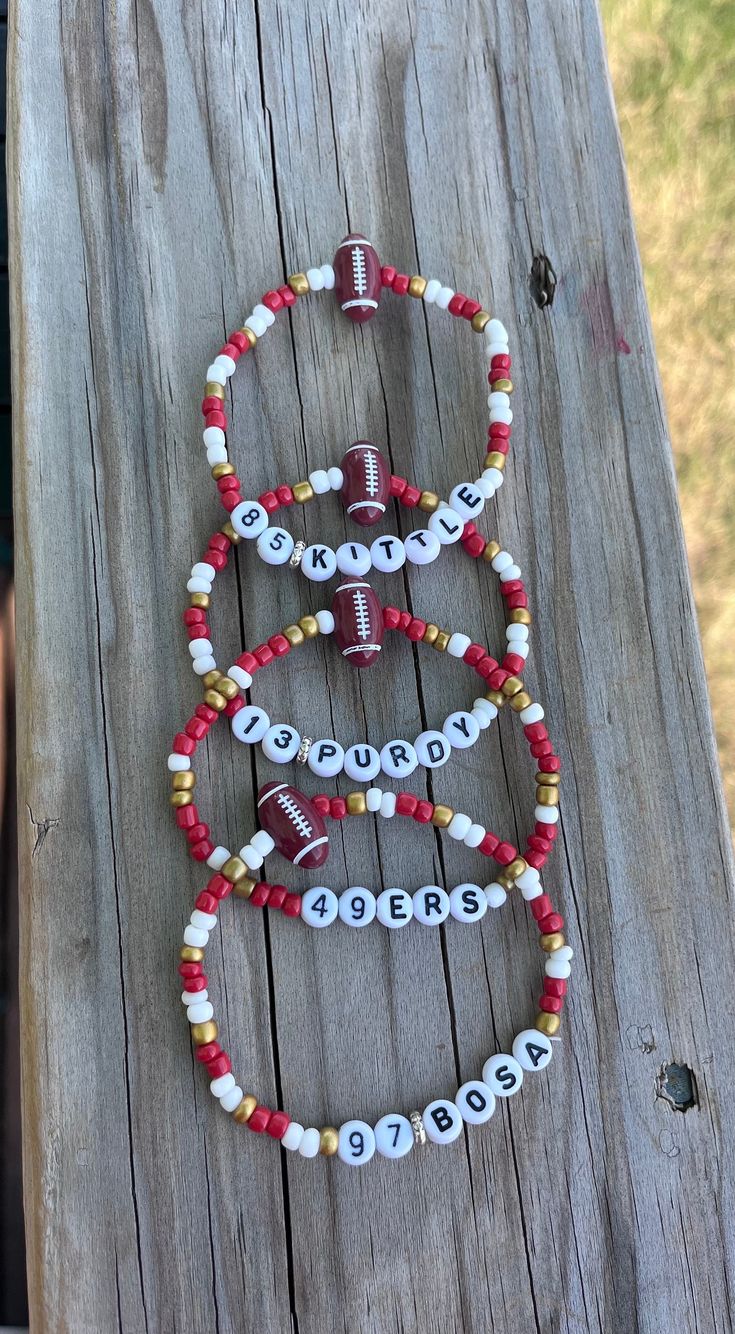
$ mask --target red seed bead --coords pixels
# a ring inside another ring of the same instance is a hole
[[[278,499],[276,495],[273,491],[266,491],[258,497],[258,501],[269,514],[275,513],[280,507]]]
[[[525,591],[523,581],[520,579],[514,579],[501,582],[500,587],[501,594],[505,597],[508,597],[512,592]]]
[[[403,506],[411,508],[415,508],[418,504],[422,493],[418,487],[407,484],[400,497],[400,501]]]
[[[532,850],[547,853],[550,851],[550,843],[543,837],[533,834],[527,840],[528,847]]]
[[[418,802],[418,798],[412,794],[403,792],[398,795],[396,801],[396,813],[403,816],[412,816],[417,808]]]
[[[210,725],[216,721],[217,717],[217,712],[208,705],[202,702],[195,709],[195,716]]]
[[[543,994],[539,1000],[539,1008],[548,1013],[553,1013],[557,1014],[561,1012],[563,1008],[563,1002],[562,998]]]
[[[427,623],[419,618],[415,617],[411,620],[406,630],[406,634],[408,639],[413,642],[417,642],[421,640],[426,630]]]
[[[217,355],[223,355],[228,356],[233,360],[237,362],[241,354],[241,351],[238,345],[229,341],[220,349],[220,353]]]
[[[268,645],[276,657],[280,657],[286,655],[290,652],[291,646],[287,638],[282,634],[274,634],[268,641]]]
[[[231,718],[245,706],[245,700],[240,696],[235,696],[233,699],[228,701],[223,711],[224,715]]]
[[[269,908],[276,910],[281,910],[288,894],[287,887],[280,885],[271,886],[268,902]]]
[[[291,307],[296,303],[297,295],[290,286],[286,285],[278,288],[278,293],[283,299],[284,306]]]
[[[203,398],[201,405],[202,415],[206,418],[207,414],[214,411],[221,411],[222,407],[222,401],[214,395],[210,395]]]
[[[232,490],[238,490],[240,485],[239,480],[235,474],[231,474],[219,478],[217,481],[217,489],[222,493]]]
[[[208,544],[209,548],[219,550],[226,554],[228,553],[231,545],[231,541],[227,535],[221,531],[213,534],[210,538]]]
[[[530,752],[533,757],[538,759],[552,752],[552,745],[550,741],[546,740],[534,743],[530,748]]]
[[[259,662],[255,657],[253,653],[246,651],[241,654],[237,659],[237,665],[252,676],[257,672],[260,666]]]
[[[486,543],[484,538],[480,534],[476,533],[468,539],[462,539],[462,546],[472,558],[477,559],[481,556],[484,551]]]
[[[487,831],[479,847],[479,852],[486,856],[492,856],[498,845],[499,841],[495,835],[491,831]]]
[[[488,655],[485,657],[476,665],[475,670],[478,675],[484,679],[487,680],[492,673],[497,669],[498,665],[495,659]]]
[[[559,914],[552,912],[546,916],[536,920],[541,934],[547,934],[563,930],[564,922],[563,917]]]
[[[253,651],[254,656],[260,666],[264,666],[273,661],[274,655],[273,651],[268,644],[260,644]]]
[[[424,824],[430,823],[434,809],[433,803],[427,800],[419,800],[413,814],[413,818],[416,822]]]
[[[486,655],[486,649],[482,645],[475,643],[471,643],[466,650],[463,656],[463,660],[468,666],[475,667]]]
[[[270,886],[265,882],[258,882],[254,888],[250,896],[250,903],[256,907],[264,907],[268,902],[270,894]]]
[[[284,901],[282,908],[283,913],[288,917],[296,917],[300,915],[301,909],[301,895],[293,893],[288,893]]]
[[[205,975],[188,978],[187,977],[185,987],[186,991],[190,993],[195,994],[207,988],[207,979]]]
[[[533,917],[538,922],[552,912],[553,906],[549,897],[547,894],[543,894],[531,900],[530,905]]]
[[[263,296],[262,303],[268,309],[275,313],[283,309],[285,303],[283,298],[279,292],[275,290],[271,290]]]
[[[218,1042],[212,1042],[196,1048],[196,1057],[198,1061],[206,1064],[220,1054],[223,1050]]]
[[[490,365],[492,369],[501,369],[506,370],[511,368],[511,358],[509,354],[494,354],[491,360]]]
[[[280,505],[287,507],[294,503],[293,491],[289,485],[281,485],[276,488],[275,493]]]
[[[461,311],[462,318],[471,321],[474,317],[482,308],[480,303],[473,299],[466,299]]]
[[[218,872],[211,877],[207,885],[207,891],[215,900],[220,901],[227,897],[231,892],[234,885]]]
[[[198,861],[206,861],[214,850],[214,845],[209,839],[205,839],[191,847],[191,854],[194,859]]]
[[[512,610],[520,608],[528,608],[528,595],[524,592],[514,592],[508,596],[506,600],[508,608]]]
[[[525,665],[525,659],[519,655],[512,653],[508,653],[503,660],[502,665],[505,670],[509,671],[511,675],[516,675],[522,671]]]
[[[464,307],[468,299],[463,293],[455,293],[449,302],[447,308],[450,314],[456,317],[461,315]]]
[[[391,475],[390,484],[390,493],[392,497],[400,499],[408,484],[406,479],[395,475]]]
[[[513,845],[508,842],[501,842],[495,849],[493,855],[495,860],[502,865],[508,865],[518,856],[517,851]]]
[[[554,754],[544,757],[544,772],[551,773],[558,773],[561,769],[561,761],[559,757]]]
[[[248,1128],[256,1133],[262,1133],[266,1130],[271,1119],[272,1114],[270,1110],[262,1106],[257,1105],[247,1122]]]
[[[412,618],[410,613],[406,611],[400,612],[399,626],[399,630],[404,633],[405,633]]]
[[[180,976],[188,979],[203,976],[203,966],[201,962],[183,961],[179,963],[177,970]]]
[[[284,1111],[277,1111],[272,1114],[267,1126],[267,1133],[275,1139],[282,1139],[291,1121],[290,1117]]]
[[[381,270],[381,282],[384,287],[392,287],[397,275],[397,272],[394,266],[384,265]]]
[[[229,344],[236,347],[241,355],[247,352],[250,347],[249,339],[239,330],[230,335],[228,339]]]
[[[556,839],[558,832],[558,824],[546,824],[544,827],[547,832],[543,835],[552,842]]]
[[[501,690],[509,674],[501,667],[496,667],[486,679],[490,688],[496,690]]]
[[[206,427],[218,427],[225,431],[227,425],[227,420],[225,414],[220,410],[215,410],[207,413],[205,420]]]
[[[210,564],[217,572],[221,572],[227,566],[227,554],[218,549],[209,548],[205,553],[204,560]]]
[[[210,726],[202,720],[197,718],[191,718],[186,725],[186,733],[196,742],[203,740],[206,736]]]
[[[198,812],[195,805],[191,804],[187,806],[177,808],[175,817],[177,825],[181,830],[186,830],[198,822]]]
[[[346,801],[341,797],[334,797],[330,799],[329,808],[329,812],[332,819],[341,820],[345,818],[347,813]]]
[[[397,608],[390,606],[383,606],[383,623],[385,627],[392,630],[396,630],[399,626],[401,613]]]
[[[499,452],[506,456],[509,451],[509,442],[507,439],[500,437],[491,437],[489,443],[491,444],[493,451]]]
[[[231,1060],[226,1052],[222,1051],[207,1063],[207,1070],[209,1077],[213,1080],[231,1072],[232,1068]]]
[[[241,502],[242,498],[238,491],[232,490],[221,494],[221,502],[226,511],[230,514]]]
[[[209,627],[204,623],[199,623],[199,624],[187,627],[187,637],[191,640],[202,637],[209,638]]]
[[[495,439],[510,439],[512,432],[511,428],[508,424],[500,422],[493,422],[490,426],[488,432],[490,438]]]
[[[185,625],[189,626],[204,622],[206,618],[203,610],[199,608],[188,608],[183,614],[183,621]]]
[[[409,276],[404,274],[396,274],[393,280],[392,289],[396,295],[405,296],[408,291],[410,280]]]
[[[195,901],[195,907],[204,912],[210,914],[216,914],[218,907],[218,900],[210,893],[206,890],[202,890]]]
[[[529,742],[538,742],[546,739],[548,735],[545,725],[540,722],[524,725],[523,731],[525,736]]]
[[[548,856],[548,844],[546,850],[527,850],[525,854],[525,859],[531,867],[539,871],[541,870]]]
[[[543,984],[545,993],[550,996],[557,997],[562,997],[566,995],[567,989],[567,983],[566,979],[545,976]]]
[[[209,833],[209,826],[204,822],[200,820],[187,831],[187,837],[190,842],[195,843],[206,837]]]
[[[172,749],[174,754],[175,753],[187,756],[191,756],[196,749],[196,744],[194,740],[184,732],[179,732],[174,738]]]
[[[324,794],[320,794],[313,798],[312,799],[312,803],[320,815],[327,816],[330,814],[330,798]]]

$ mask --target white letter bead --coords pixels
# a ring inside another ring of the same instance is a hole
[[[326,927],[333,923],[338,913],[338,898],[330,888],[314,886],[309,889],[302,895],[301,914],[304,921],[309,925],[316,928]]]
[[[519,715],[523,726],[539,722],[544,718],[544,711],[541,705],[537,703],[533,703],[521,711]]]
[[[330,488],[335,491],[341,491],[344,482],[344,479],[342,471],[339,467],[333,466],[328,469],[328,476]]]
[[[338,899],[338,909],[340,918],[345,924],[359,928],[368,925],[374,920],[376,913],[376,900],[374,895],[367,889],[363,887],[350,887]]]
[[[247,844],[239,850],[239,856],[249,870],[254,871],[259,869],[263,864],[264,858],[251,844]]]
[[[427,282],[426,288],[424,290],[423,299],[427,304],[431,304],[435,303],[441,287],[441,283],[437,279],[432,279]]]
[[[437,1144],[449,1144],[458,1138],[462,1131],[463,1124],[461,1115],[458,1108],[451,1100],[437,1099],[429,1104],[421,1114],[428,1139]]]
[[[221,1076],[214,1079],[210,1082],[210,1090],[214,1097],[219,1098],[227,1093],[235,1087],[235,1079],[233,1073],[229,1072]]]
[[[369,549],[363,543],[349,542],[341,545],[336,552],[337,565],[340,572],[348,575],[363,576],[371,569],[372,561]]]
[[[495,909],[501,907],[506,900],[507,894],[504,888],[496,882],[494,882],[485,887],[485,893],[488,906]]]
[[[317,543],[309,546],[304,551],[301,563],[301,568],[304,574],[311,582],[322,582],[332,577],[336,571],[337,567],[336,555],[330,547],[324,544]]]
[[[552,955],[545,964],[545,972],[547,976],[559,979],[567,979],[571,973],[571,965],[568,961],[560,960],[558,963]]]
[[[262,560],[269,565],[278,566],[285,564],[290,558],[295,544],[292,535],[282,528],[278,527],[266,528],[257,539],[257,551]]]
[[[366,744],[357,744],[348,748],[344,755],[344,770],[348,777],[356,781],[370,781],[377,776],[381,769],[381,760],[380,755],[374,747]]]
[[[463,841],[472,824],[471,818],[465,814],[456,812],[447,828],[447,832],[451,838],[457,841]]]
[[[378,571],[388,573],[395,572],[405,564],[406,554],[403,542],[398,537],[386,535],[375,539],[371,544],[370,551],[372,563]]]
[[[495,1096],[490,1088],[483,1082],[479,1080],[470,1080],[461,1086],[456,1095],[456,1104],[464,1121],[470,1124],[483,1124],[491,1118],[495,1109],[496,1101]]]
[[[330,489],[329,477],[327,471],[322,469],[318,469],[309,474],[308,479],[316,495],[326,494]]]
[[[320,268],[309,268],[306,272],[306,277],[311,291],[316,292],[324,289],[324,276]]]
[[[535,807],[535,820],[542,823],[557,824],[559,817],[559,811],[558,807],[551,807],[539,805]]]
[[[228,461],[227,449],[225,443],[221,442],[208,445],[206,453],[208,466],[213,467],[219,463],[223,463]],[[209,429],[220,429],[218,428],[206,428]]]
[[[198,929],[210,932],[217,925],[217,918],[215,914],[207,913],[195,908],[192,913],[190,919],[191,925]]]
[[[491,566],[496,573],[500,573],[513,564],[513,559],[509,552],[502,550],[492,559]]]
[[[526,1029],[515,1037],[512,1048],[514,1057],[525,1071],[536,1071],[544,1069],[549,1063],[552,1057],[553,1051],[551,1040],[547,1035],[536,1029]]]
[[[219,871],[221,868],[230,857],[230,853],[228,849],[222,845],[217,845],[206,860],[206,864],[215,871]]]
[[[243,500],[230,512],[230,522],[240,536],[247,539],[257,539],[268,526],[268,514],[264,508],[259,502],[252,500]]]
[[[484,507],[485,499],[480,490],[472,482],[464,482],[454,487],[449,497],[450,506],[465,520],[474,519],[481,513]]]
[[[209,937],[209,933],[193,926],[189,923],[185,928],[183,936],[184,944],[190,946],[199,948],[203,948],[207,945]]]
[[[507,332],[501,321],[496,318],[492,318],[484,328],[485,342],[504,342],[507,346],[508,340]]]
[[[506,639],[509,641],[527,641],[529,637],[529,631],[528,626],[523,624],[511,623],[506,628]]]
[[[479,736],[480,730],[479,723],[466,711],[460,710],[451,714],[445,719],[442,730],[454,749],[464,749],[472,746]]]
[[[392,792],[384,792],[381,799],[380,810],[380,814],[381,818],[391,818],[395,815],[396,805],[396,794]]]
[[[270,717],[263,709],[253,705],[247,705],[232,716],[231,725],[233,734],[239,741],[249,744],[261,741],[270,726]]]
[[[199,577],[191,577],[187,582],[187,590],[191,593],[197,592],[210,594],[212,590],[212,585],[210,581]]]
[[[307,762],[309,769],[319,777],[334,777],[341,771],[344,763],[344,751],[341,745],[334,740],[325,738],[313,742],[308,755]]]
[[[464,528],[464,521],[456,511],[447,505],[442,505],[430,516],[427,527],[434,534],[442,545],[448,545],[457,541],[461,538]]]
[[[301,742],[300,734],[288,724],[273,724],[266,732],[262,740],[262,749],[266,757],[279,764],[290,763],[298,753]]]
[[[333,615],[331,611],[323,609],[318,611],[315,616],[320,633],[324,635],[329,635],[333,633],[335,624]]]
[[[413,909],[415,918],[423,925],[432,926],[440,925],[448,918],[450,911],[450,901],[449,896],[443,888],[435,885],[429,885],[421,888],[413,894]]]
[[[418,758],[415,748],[407,741],[400,739],[395,739],[385,744],[380,753],[380,761],[383,772],[392,777],[401,779],[411,774],[418,765]]]
[[[226,383],[227,377],[223,368],[215,363],[208,366],[205,379],[207,381],[216,383],[224,387]]]
[[[475,823],[471,826],[463,841],[465,846],[473,849],[480,846],[487,832],[485,828],[479,824]]]
[[[383,795],[382,789],[375,787],[370,787],[366,793],[366,806],[369,813],[376,813],[379,811]]]
[[[449,655],[459,659],[463,658],[471,643],[470,637],[465,634],[455,632],[450,637],[446,650]]]
[[[413,1130],[408,1119],[400,1114],[389,1114],[381,1118],[376,1124],[374,1129],[375,1141],[378,1153],[389,1159],[397,1159],[406,1155],[412,1149],[414,1142]]]
[[[242,690],[248,690],[252,684],[252,675],[240,667],[236,663],[228,668],[227,675],[239,685]]]
[[[190,1024],[195,1024],[207,1022],[212,1019],[214,1012],[211,1002],[207,1001],[192,1005],[187,1008],[187,1018]]]
[[[268,856],[274,850],[275,844],[273,839],[267,831],[261,829],[255,832],[250,841],[251,846],[264,858]]]
[[[324,281],[324,286],[325,290],[333,290],[335,283],[335,276],[333,268],[331,264],[325,264],[321,266],[321,271]]]
[[[404,926],[410,921],[413,915],[413,903],[411,895],[401,888],[390,888],[382,891],[377,900],[377,916],[382,925],[394,929]]]
[[[211,654],[205,654],[196,658],[192,663],[193,670],[197,675],[202,676],[208,672],[216,668],[216,661]]]
[[[374,1156],[376,1145],[375,1135],[371,1127],[361,1120],[352,1120],[343,1124],[339,1129],[338,1146],[338,1156],[345,1163],[356,1166],[360,1166],[368,1162]]]
[[[304,1131],[298,1150],[299,1154],[305,1158],[315,1158],[319,1152],[320,1146],[320,1133],[318,1129],[314,1128],[309,1128]]]
[[[290,1151],[295,1151],[299,1149],[304,1136],[304,1127],[295,1121],[291,1121],[285,1133],[281,1139],[281,1143],[284,1148]]]
[[[441,549],[441,544],[437,536],[427,528],[416,530],[407,536],[405,543],[406,556],[411,563],[421,566],[429,564],[437,558]]]
[[[453,889],[449,897],[451,915],[456,920],[464,922],[473,922],[481,920],[487,910],[487,901],[483,892],[479,886],[467,883],[458,885]]]
[[[188,645],[190,654],[193,660],[203,656],[208,656],[212,654],[212,645],[208,638],[199,638],[190,640]]]
[[[168,756],[167,763],[167,767],[170,772],[179,772],[188,771],[191,767],[190,757],[173,752]]]
[[[446,310],[454,295],[454,290],[446,286],[440,286],[439,290],[435,298],[435,302],[438,308]]]
[[[243,1089],[235,1084],[225,1095],[220,1097],[219,1102],[225,1111],[231,1113],[239,1106],[243,1098]]]
[[[510,1055],[500,1053],[492,1056],[485,1062],[482,1072],[482,1079],[497,1097],[508,1097],[518,1092],[523,1081],[523,1069],[515,1058]]]
[[[428,730],[423,732],[416,738],[415,747],[419,762],[423,767],[431,769],[441,767],[448,759],[451,752],[451,745],[443,733],[435,730]]]

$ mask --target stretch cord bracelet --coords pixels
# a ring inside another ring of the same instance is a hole
[[[572,952],[562,935],[563,919],[554,913],[548,896],[541,891],[531,899],[529,889],[522,890],[541,932],[541,946],[546,954],[543,991],[533,1027],[520,1031],[513,1040],[510,1053],[496,1053],[483,1064],[481,1079],[470,1079],[457,1090],[454,1099],[435,1099],[420,1113],[387,1113],[374,1127],[360,1120],[349,1120],[339,1127],[306,1128],[283,1111],[273,1111],[259,1103],[253,1094],[245,1094],[233,1075],[231,1058],[218,1041],[219,1032],[204,970],[204,953],[211,932],[217,924],[220,903],[238,884],[230,878],[234,868],[226,863],[216,878],[218,893],[204,891],[198,898],[185,932],[178,970],[185,986],[181,998],[186,1010],[197,1058],[206,1068],[212,1094],[235,1120],[260,1134],[264,1132],[304,1157],[337,1155],[348,1164],[363,1165],[377,1151],[388,1158],[401,1157],[415,1145],[427,1140],[443,1145],[459,1138],[464,1124],[481,1124],[492,1117],[497,1097],[508,1097],[519,1091],[525,1073],[544,1069],[552,1057],[552,1037],[557,1033],[571,969]],[[415,817],[420,800],[404,792],[397,797],[397,813]],[[510,865],[516,884],[528,883],[533,869],[521,858],[522,870]],[[273,800],[272,792],[260,800]],[[383,891],[398,896],[400,891]]]

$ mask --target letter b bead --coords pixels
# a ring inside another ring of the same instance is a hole
[[[462,1131],[463,1122],[458,1107],[450,1100],[439,1099],[430,1103],[423,1112],[423,1121],[427,1136],[433,1143],[442,1144],[449,1144],[458,1138]]]

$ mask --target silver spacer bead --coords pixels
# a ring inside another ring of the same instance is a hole
[[[409,1119],[413,1132],[415,1145],[423,1146],[426,1142],[427,1138],[422,1116],[418,1111],[412,1111],[409,1115]]]
[[[301,741],[296,759],[296,764],[303,765],[307,763],[309,753],[314,739],[305,736]]]
[[[289,560],[289,568],[297,568],[300,564],[307,545],[303,540],[298,540],[295,544],[294,549]]]

